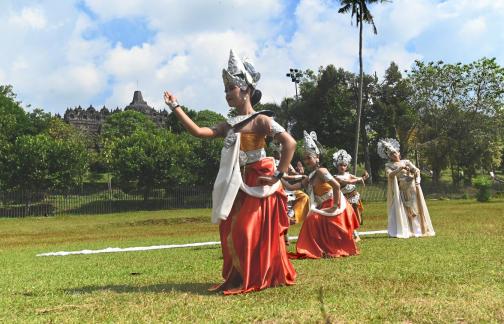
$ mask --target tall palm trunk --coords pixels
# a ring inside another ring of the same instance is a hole
[[[363,9],[362,11],[363,6],[361,5],[359,12],[359,17],[360,21],[359,28],[359,73],[360,77],[359,84],[358,105],[357,120],[357,125],[355,135],[354,160],[353,172],[355,175],[357,171],[358,157],[358,149],[359,143],[360,127],[362,108],[363,81],[363,68],[362,49],[362,45],[363,39],[362,41],[363,27]]]
[[[362,137],[363,150],[365,170],[369,173],[368,183],[371,184],[373,183],[373,181],[372,171],[370,159],[369,144],[366,127],[367,126],[363,125],[361,133]],[[363,116],[364,120],[367,117]]]
[[[371,164],[369,148],[369,138],[367,133],[366,124],[364,121],[363,127],[361,127],[361,132],[363,148],[363,152],[365,169],[368,173],[369,174],[368,183],[371,184],[373,183],[373,180]],[[365,121],[368,120],[367,119],[366,112],[369,110],[363,109],[361,119]],[[368,90],[367,92],[366,90],[365,97],[366,102],[369,102],[369,98],[370,94]]]

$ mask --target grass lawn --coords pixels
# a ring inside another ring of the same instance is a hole
[[[275,288],[238,296],[225,296],[207,292],[207,288],[221,281],[221,265],[220,246],[210,247],[56,257],[35,257],[39,253],[54,251],[139,246],[210,241],[218,241],[218,227],[209,223],[210,209],[201,209],[42,218],[0,219],[0,322],[244,322],[260,321],[271,322],[437,322],[504,322],[504,199],[483,204],[470,200],[428,201],[437,237],[407,240],[391,239],[384,236],[366,237],[359,243],[361,255],[349,258],[293,261],[298,276],[296,286]],[[365,204],[365,224],[360,230],[377,230],[386,228],[385,202]],[[289,231],[296,236],[300,226],[295,226]]]

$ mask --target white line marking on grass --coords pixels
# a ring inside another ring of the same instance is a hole
[[[388,231],[386,230],[374,230],[376,231],[371,231],[361,232],[355,231],[359,236],[366,235],[384,234],[388,234]]]
[[[108,253],[126,252],[139,251],[145,251],[177,248],[196,247],[203,246],[220,245],[220,242],[201,242],[197,243],[181,244],[163,245],[159,245],[143,247],[114,248],[110,247],[104,249],[96,250],[67,251],[51,252],[38,254],[35,256],[64,256],[71,255]],[[386,234],[388,232],[385,230],[378,231],[358,232],[358,235]],[[298,240],[298,236],[290,236],[288,240],[293,241]]]
[[[179,248],[190,247],[194,247],[214,245],[220,245],[220,242],[202,242],[200,243],[181,244],[165,245],[161,245],[142,247],[115,248],[109,247],[104,249],[98,250],[92,250],[70,251],[51,252],[47,253],[37,254],[37,256],[61,256],[83,254],[87,254],[110,253],[123,252],[140,251],[144,251],[164,249]]]

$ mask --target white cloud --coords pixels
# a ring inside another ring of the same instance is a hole
[[[9,23],[26,27],[30,27],[34,29],[44,29],[47,25],[47,20],[43,10],[39,8],[35,7],[26,7],[21,10],[21,12],[17,14],[12,14],[9,18]]]
[[[463,38],[477,39],[482,34],[486,32],[486,27],[487,25],[484,17],[477,17],[477,18],[467,21],[462,27],[460,33],[460,37]]]
[[[177,55],[171,60],[167,63],[159,68],[155,73],[156,79],[162,80],[166,82],[173,82],[178,79],[183,77],[191,71],[188,61],[189,61],[188,56],[182,55]]]
[[[375,7],[374,19],[377,25],[379,37],[385,37],[395,42],[403,43],[419,35],[434,22],[439,19],[439,12],[436,7],[431,1],[419,0],[397,0],[392,3],[384,3]]]
[[[285,13],[289,0],[258,0],[251,4],[249,0],[193,1],[167,0],[87,0],[83,2],[98,16],[91,18],[77,8],[78,1],[46,0],[33,5],[34,0],[0,1],[0,42],[7,45],[0,52],[0,82],[11,84],[21,100],[54,112],[62,112],[69,106],[106,105],[110,108],[126,106],[131,100],[133,91],[140,88],[147,102],[157,108],[163,108],[162,93],[165,89],[173,91],[182,103],[194,109],[212,108],[225,115],[228,110],[223,91],[221,69],[226,66],[229,49],[234,48],[243,56],[251,57],[262,76],[258,86],[263,91],[263,102],[280,102],[286,96],[294,96],[294,85],[285,75],[290,67],[317,70],[319,66],[331,64],[353,71],[358,71],[358,29],[351,25],[351,16],[338,14],[338,2],[326,0],[300,0],[294,12]],[[473,60],[483,56],[497,56],[500,63],[504,65],[504,34],[488,32],[504,30],[504,1],[438,0],[396,0],[371,7],[379,35],[373,35],[369,26],[365,26],[364,43],[364,64],[366,72],[381,75],[393,60],[403,69],[408,69],[415,59],[438,60]],[[148,42],[128,48],[107,38],[100,32],[99,27],[116,18],[141,18],[154,33]]]
[[[278,18],[284,6],[280,0],[257,0],[253,2],[241,0],[230,0],[212,1],[202,0],[190,1],[168,0],[161,1],[157,0],[128,0],[124,1],[120,0],[103,1],[99,0],[87,0],[86,4],[103,20],[119,18],[145,17],[153,29],[175,35],[189,34],[201,32],[214,31],[238,30],[248,33],[252,33],[257,37],[267,37],[275,27],[268,23],[272,18]]]
[[[403,46],[399,43],[394,43],[392,44],[387,44],[386,46],[382,46],[372,51],[371,55],[372,59],[369,64],[370,68],[369,68],[367,73],[370,74],[377,73],[378,77],[383,77],[386,70],[390,65],[391,61],[395,63],[402,69],[409,69],[416,59],[417,60],[422,59],[421,54],[411,53],[405,50]]]
[[[75,84],[75,88],[79,90],[83,95],[87,97],[91,97],[97,94],[104,88],[105,84],[105,78],[104,74],[100,72],[96,66],[90,64],[83,66],[75,66],[67,70],[67,75],[63,78],[62,78],[64,82],[68,83],[68,80],[72,80]]]
[[[109,73],[118,78],[134,78],[138,76],[154,70],[162,57],[155,55],[154,51],[149,44],[145,44],[141,47],[135,47],[128,49],[123,48],[121,44],[120,44],[109,52],[105,61],[104,66]]]
[[[23,57],[18,57],[12,64],[11,68],[13,72],[18,73],[26,73],[29,67],[29,64],[27,60]]]
[[[110,109],[115,109],[116,107],[123,108],[132,101],[133,93],[136,89],[137,91],[136,83],[132,81],[133,82],[123,82],[115,84],[113,90],[112,94],[109,96],[104,104]],[[146,99],[148,103],[152,105],[152,102],[149,101],[149,98],[145,98],[149,96],[149,92],[143,92],[144,99]]]

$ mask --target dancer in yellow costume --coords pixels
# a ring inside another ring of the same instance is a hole
[[[291,194],[295,197],[292,206],[292,210],[294,218],[290,215],[291,222],[295,224],[303,222],[310,209],[309,202],[309,196],[302,190],[294,190],[292,191],[286,190],[287,194]],[[283,181],[296,182],[301,180],[307,177],[307,176],[297,171],[290,164],[289,166],[288,175],[284,176]],[[282,148],[281,144],[277,144],[272,141],[271,146],[273,150],[273,155],[275,159],[275,163],[279,163]]]

